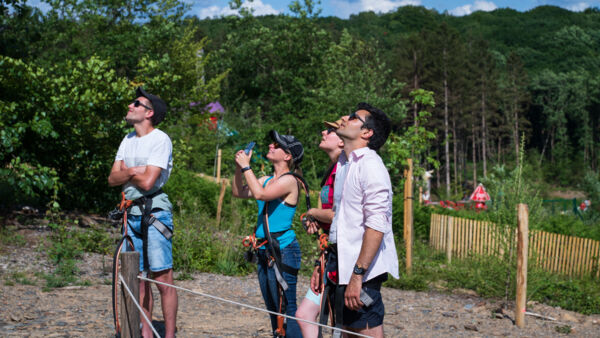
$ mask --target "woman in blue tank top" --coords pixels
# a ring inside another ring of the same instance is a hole
[[[268,224],[271,236],[273,240],[272,246],[279,246],[281,257],[280,264],[283,276],[288,287],[284,294],[287,301],[286,310],[287,315],[294,316],[297,308],[296,297],[297,271],[300,267],[301,257],[300,248],[292,227],[292,223],[298,200],[299,190],[297,181],[294,176],[286,174],[296,169],[303,157],[304,150],[302,145],[293,135],[282,135],[273,130],[268,134],[273,141],[270,145],[266,158],[273,164],[274,172],[272,176],[255,177],[250,165],[251,151],[247,155],[243,149],[235,154],[235,160],[237,165],[232,190],[234,196],[241,198],[256,198],[258,207],[256,238],[265,238],[265,211],[268,218]],[[258,251],[258,277],[262,295],[268,310],[279,312],[279,298],[278,287],[274,268],[268,264],[269,251],[263,245]],[[298,324],[295,320],[287,320],[286,337],[302,337]],[[274,336],[277,336],[277,316],[271,315],[271,323]],[[246,185],[242,184],[245,179]]]

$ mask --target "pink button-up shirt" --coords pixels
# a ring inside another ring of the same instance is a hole
[[[382,160],[376,152],[368,147],[353,150],[348,159],[343,152],[338,161],[338,175],[342,167],[345,166],[343,175],[336,177],[335,187],[334,191],[341,187],[341,200],[334,202],[335,215],[331,230],[336,238],[338,253],[339,283],[343,285],[348,284],[352,274],[353,268],[359,256],[366,227],[379,231],[384,234],[382,242],[362,281],[367,281],[386,272],[391,274],[394,278],[399,278],[398,259],[392,231],[392,198],[393,194],[389,175]]]

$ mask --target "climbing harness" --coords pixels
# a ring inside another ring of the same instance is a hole
[[[344,302],[345,285],[339,285],[337,275],[337,246],[328,244],[321,256],[322,263],[321,268],[322,273],[320,282],[321,290],[321,307],[319,319],[319,323],[323,324],[327,324],[328,318],[331,322],[331,326],[338,328],[342,328],[342,321]],[[322,338],[322,327],[319,327],[318,337]],[[339,337],[339,331],[333,331],[333,337]],[[326,267],[325,262],[330,262]],[[327,257],[325,260],[325,254]]]
[[[161,188],[160,190],[146,196],[143,196],[135,200],[129,200],[125,198],[125,192],[121,193],[121,201],[113,211],[109,212],[109,218],[116,220],[122,220],[122,228],[121,230],[122,236],[118,243],[113,256],[112,297],[113,317],[116,333],[115,337],[120,337],[121,328],[119,320],[118,297],[118,290],[117,286],[119,271],[119,259],[125,243],[129,244],[126,251],[134,250],[134,246],[132,238],[128,233],[127,214],[132,206],[139,206],[142,211],[141,229],[142,233],[137,233],[132,229],[137,236],[142,238],[143,246],[144,274],[149,270],[148,249],[148,229],[152,224],[168,241],[173,235],[173,231],[154,216],[152,212],[158,210],[163,210],[158,208],[152,209],[152,199],[163,192]]]
[[[283,276],[283,272],[296,276],[299,269],[294,268],[282,262],[279,242],[278,238],[290,229],[279,232],[271,233],[269,228],[268,213],[268,208],[269,202],[266,200],[263,209],[265,239],[260,239],[256,238],[256,232],[258,225],[255,229],[253,234],[245,237],[242,241],[242,244],[250,249],[245,254],[245,258],[250,262],[256,262],[256,250],[262,246],[266,246],[267,253],[267,263],[268,267],[273,268],[277,282],[279,299],[277,321],[277,328],[274,334],[277,337],[285,337],[286,333],[286,318],[280,314],[285,314],[287,305],[287,300],[285,296],[285,292],[288,288],[288,284]],[[308,185],[303,177],[293,172],[288,172],[279,177],[290,175],[295,177],[305,191],[306,204],[307,210],[311,207],[309,190]],[[303,222],[305,229],[307,227]]]

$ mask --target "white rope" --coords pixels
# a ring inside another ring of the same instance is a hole
[[[145,313],[136,300],[135,296],[134,296],[124,280],[121,274],[119,274],[119,278],[121,282],[121,285],[123,285],[127,291],[132,300],[142,315],[145,320],[148,324],[156,336],[160,338],[161,337],[156,330],[152,325],[151,321],[148,318]],[[132,328],[135,329],[137,328]]]
[[[257,307],[250,305],[237,302],[229,300],[219,297],[187,289],[174,285],[150,279],[140,276],[138,276],[139,279],[171,287],[194,294],[236,305],[275,315],[280,316],[298,321],[302,321],[307,323],[342,332],[350,334],[361,337],[372,338],[371,336],[365,335],[351,331],[346,330],[311,321],[284,314],[279,313]]]

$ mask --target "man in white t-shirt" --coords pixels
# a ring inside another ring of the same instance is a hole
[[[173,230],[172,207],[167,195],[160,189],[168,180],[172,167],[172,144],[168,135],[155,127],[165,118],[167,110],[166,103],[157,96],[148,93],[139,87],[136,92],[137,98],[129,105],[125,120],[136,130],[125,136],[119,147],[108,181],[110,186],[122,186],[127,200],[146,201],[142,204],[144,211],[135,202],[128,214],[128,233],[131,237],[136,251],[140,252],[140,271],[152,273],[152,279],[173,285],[173,276],[172,241],[170,236]],[[178,301],[175,288],[157,284],[160,294],[165,324],[165,337],[174,337],[175,332]],[[152,318],[153,301],[150,282],[140,281],[140,302],[148,318]],[[151,327],[143,323],[142,330],[142,337],[154,337]],[[150,215],[159,221],[149,222]],[[141,221],[145,217],[145,222]]]

